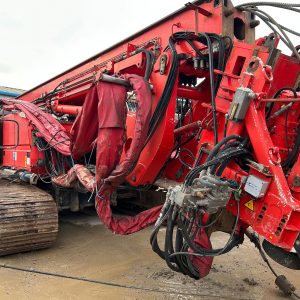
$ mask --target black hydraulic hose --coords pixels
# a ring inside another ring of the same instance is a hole
[[[213,119],[214,139],[214,143],[217,144],[218,140],[217,119],[216,112],[217,114],[216,107],[215,96],[216,92],[215,85],[214,70],[213,49],[211,40],[209,34],[205,33],[199,33],[198,38],[194,33],[190,32],[182,32],[174,34],[174,37],[177,37],[178,39],[182,39],[187,41],[191,39],[195,40],[207,45],[208,50],[209,62],[210,87],[211,95],[211,99],[212,111]]]
[[[227,151],[228,152],[230,150],[237,149],[239,147],[240,149],[245,147],[246,143],[248,142],[248,138],[242,141],[238,140],[235,140],[231,142],[225,144],[217,153],[215,157],[217,157],[222,154],[223,154]],[[246,148],[245,151],[247,151]]]
[[[146,49],[142,48],[141,48],[137,50],[137,53],[143,52],[146,56],[146,69],[144,78],[148,81],[149,81],[152,71],[152,70],[154,63],[154,56],[152,52]]]
[[[218,64],[217,69],[221,71],[224,71],[225,63],[225,47],[223,38],[216,34],[209,34],[209,37],[216,40],[218,43],[219,47],[218,60]],[[216,77],[215,88],[215,94],[217,93],[222,77],[222,76],[218,74]]]
[[[243,138],[241,136],[237,135],[231,135],[224,138],[216,145],[215,146],[210,153],[207,158],[206,162],[210,161],[212,158],[216,156],[216,155],[219,151],[221,147],[231,140],[236,140],[242,142]]]
[[[234,157],[225,160],[223,161],[217,170],[212,170],[212,173],[215,174],[220,177],[224,171],[225,169],[232,160],[233,158],[237,158],[241,156],[249,155],[249,154],[245,149],[245,153],[239,153],[235,155],[232,156]]]
[[[225,66],[226,64],[228,59],[232,51],[233,47],[233,42],[231,37],[229,36],[223,36],[224,41],[225,39],[229,40],[229,43],[227,56],[225,60]]]
[[[208,61],[206,56],[204,56],[201,52],[195,45],[193,42],[193,40],[187,39],[186,40],[193,49],[197,54],[202,59],[205,61]]]
[[[156,230],[152,232],[150,239],[150,243],[153,251],[163,259],[165,259],[165,255],[164,251],[161,250],[158,244],[157,237],[158,232],[159,228],[156,232]]]
[[[164,211],[164,213],[161,217],[158,224],[156,224],[151,234],[150,239],[150,243],[152,247],[152,250],[156,253],[163,259],[165,259],[165,252],[161,250],[158,244],[157,237],[159,230],[164,222],[168,216],[169,211],[173,208],[171,207],[175,205],[173,203],[172,205],[168,205]]]
[[[198,166],[191,170],[188,174],[185,179],[185,183],[183,183],[187,186],[191,186],[194,179],[201,171],[206,169],[216,164],[218,164],[222,161],[231,157],[234,155],[236,155],[241,152],[241,153],[245,153],[245,149],[239,148],[238,148],[226,153],[225,153],[207,162],[200,166]]]
[[[216,108],[215,95],[214,73],[213,58],[213,53],[212,44],[209,36],[205,33],[199,33],[199,38],[204,37],[206,40],[208,49],[209,57],[210,83],[211,97],[212,113],[213,119],[214,139],[215,146],[218,142],[218,133],[217,118],[216,114],[217,112]]]
[[[178,225],[182,231],[183,236],[185,240],[189,246],[195,253],[196,254],[198,254],[202,256],[216,256],[227,253],[234,247],[238,245],[241,241],[240,237],[235,235],[235,231],[236,231],[239,218],[240,211],[239,202],[237,202],[237,213],[233,227],[232,232],[227,242],[223,248],[209,250],[202,248],[195,244],[191,238],[190,237],[182,221],[181,216],[179,216],[178,221]],[[179,253],[174,253],[173,256],[178,255],[180,255],[180,251]],[[192,255],[194,255],[191,253],[186,253]]]
[[[174,258],[179,268],[183,274],[195,279],[198,279],[199,276],[195,269],[190,267],[185,259],[186,258],[184,258],[180,256],[175,256]],[[181,230],[180,231],[177,227],[175,242],[175,252],[177,252],[182,251],[183,245],[183,238]]]
[[[177,229],[176,231],[175,244],[175,252],[179,251],[178,250],[178,249],[182,249],[183,245],[183,240],[181,232]],[[184,275],[188,275],[191,276],[191,274],[184,264],[180,257],[175,257],[174,259],[180,270]]]
[[[147,140],[145,144],[146,145],[149,141],[153,135],[164,116],[166,110],[170,100],[171,95],[175,85],[178,71],[179,64],[178,59],[178,55],[175,46],[174,41],[172,37],[170,37],[169,42],[169,46],[172,52],[172,63],[170,68],[170,72],[166,82],[166,84],[156,108],[150,121]]]
[[[36,99],[32,101],[31,102],[35,104],[41,103],[46,101],[49,97],[50,98],[55,95],[58,89],[63,83],[62,81],[61,83],[60,83],[50,92],[41,98]]]
[[[242,144],[238,141],[236,141],[227,144],[217,153],[216,157],[217,157],[221,154],[223,154],[227,151],[228,152],[230,150],[235,149]],[[219,165],[223,163],[223,161],[221,161],[220,164],[215,164],[217,165],[212,166],[211,170],[210,168],[212,174],[215,174],[216,170],[218,169]],[[233,158],[231,157],[227,159],[230,161]],[[227,161],[226,159],[225,161]]]
[[[194,265],[191,260],[191,256],[189,255],[180,255],[179,258],[180,256],[182,260],[186,261],[188,267],[191,272],[193,272],[195,275],[194,279],[200,279],[199,272],[199,271]],[[187,243],[186,242],[184,248],[183,246],[183,251],[187,251],[188,253],[189,247]],[[176,257],[176,255],[172,256],[175,257]]]
[[[172,250],[173,245],[170,245],[170,239],[167,239],[167,234],[166,232],[165,243],[167,243],[167,248],[166,252],[162,251],[159,246],[157,240],[157,235],[160,228],[162,224],[167,217],[171,218],[171,219],[167,221],[172,223],[172,215],[171,212],[174,208],[174,203],[167,208],[166,207],[164,215],[160,218],[160,220],[158,224],[157,224],[152,232],[150,237],[150,241],[152,248],[152,250],[156,253],[163,259],[167,261],[168,265],[171,264],[173,270],[177,272],[177,267],[176,269],[173,265],[175,262],[178,267],[178,271],[182,272],[182,273],[191,277],[197,279],[197,272],[194,270],[190,270],[182,259],[181,257],[175,257],[171,259],[169,257],[170,254],[174,253],[174,250]],[[181,236],[180,238],[179,233],[177,230],[176,239],[175,252],[183,250],[181,246],[183,242]],[[168,255],[167,260],[166,259],[166,255]],[[180,240],[181,237],[181,242]]]
[[[169,257],[174,253],[173,240],[173,233],[175,225],[175,221],[177,217],[178,213],[178,212],[177,208],[173,205],[172,205],[170,210],[168,213],[167,225],[166,229],[165,240],[165,260],[169,268],[173,270],[174,271],[179,272],[180,270],[177,264],[174,264],[174,260]]]
[[[199,273],[191,262],[189,257],[187,256],[173,256],[173,259],[176,259],[176,262],[181,272],[187,275],[192,278],[197,279],[199,279]],[[177,226],[176,236],[175,243],[175,252],[177,252],[184,251],[188,249],[188,245],[184,242],[183,236],[180,228]],[[189,234],[194,227],[194,223],[196,218],[196,213],[194,209],[192,211],[193,215],[192,218],[188,217],[190,218],[184,220],[184,225],[188,227],[187,231],[189,232]]]
[[[184,267],[189,271],[188,275],[192,278],[197,279],[199,279],[199,272],[194,266],[190,260],[189,256],[174,256],[174,258],[178,258]],[[187,225],[188,229],[186,230],[190,233],[195,226],[194,222],[195,223],[197,215],[196,211],[193,208],[192,211],[193,215],[191,219],[189,217],[189,220],[186,219],[185,226]],[[183,251],[183,249],[188,249],[188,245],[184,241],[182,233],[179,227],[177,225],[177,232],[181,240],[180,245],[179,245],[175,248],[176,252],[181,251]]]
[[[199,222],[196,224],[197,228],[201,228],[204,229],[210,227],[215,224],[218,220],[222,213],[222,209],[219,213],[213,220],[202,225],[201,222],[201,218],[199,218]],[[211,216],[213,215],[210,215],[209,219],[211,219]]]
[[[294,98],[297,98],[297,93],[295,89],[291,87],[284,87],[282,88],[275,92],[275,93],[272,98],[276,99],[277,98],[279,97],[282,92],[287,90],[288,91],[292,91],[294,95]],[[267,113],[266,118],[267,120],[270,117],[272,110],[274,106],[274,102],[272,102],[269,108]]]
[[[170,100],[171,94],[175,85],[179,64],[178,59],[178,55],[175,46],[175,41],[184,39],[189,42],[191,39],[196,40],[203,43],[203,39],[205,40],[208,48],[209,54],[209,66],[210,72],[212,112],[213,117],[214,139],[215,144],[217,144],[218,140],[217,120],[216,115],[215,91],[214,76],[213,54],[212,43],[208,34],[204,33],[200,33],[198,37],[191,33],[187,33],[176,33],[171,37],[169,39],[169,47],[172,52],[172,62],[168,78],[164,89],[161,97],[154,112],[149,125],[148,136],[145,145],[148,143],[155,131],[163,117],[168,105]],[[220,68],[225,64],[221,63]],[[214,34],[214,38],[217,39],[215,35]]]

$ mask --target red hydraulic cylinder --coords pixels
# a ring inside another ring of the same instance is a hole
[[[73,105],[56,105],[58,106],[54,107],[55,112],[60,113],[72,115],[76,116],[80,112],[82,108],[81,106]]]

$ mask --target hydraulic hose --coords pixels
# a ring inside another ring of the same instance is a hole
[[[149,81],[151,75],[154,62],[154,56],[152,52],[146,49],[142,48],[138,50],[137,53],[143,52],[146,56],[146,69],[144,78],[148,81]]]
[[[172,63],[170,68],[170,72],[166,82],[166,84],[156,108],[150,121],[148,133],[148,137],[146,142],[145,145],[147,144],[153,135],[164,116],[166,110],[169,103],[172,92],[174,88],[178,71],[179,62],[178,61],[178,57],[173,38],[171,37],[170,36],[169,42],[169,46],[172,52]]]
[[[221,147],[231,140],[236,140],[242,142],[242,137],[238,135],[231,135],[224,138],[216,145],[215,146],[208,156],[206,162],[210,161],[219,151]]]

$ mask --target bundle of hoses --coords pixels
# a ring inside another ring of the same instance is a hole
[[[150,122],[147,141],[146,141],[145,145],[147,144],[155,132],[158,126],[164,117],[173,91],[175,86],[179,65],[179,56],[176,50],[176,43],[183,40],[189,43],[189,44],[195,51],[201,59],[208,61],[209,65],[210,82],[211,90],[211,99],[213,120],[214,136],[215,145],[218,139],[215,96],[219,86],[221,79],[220,75],[217,76],[215,81],[214,68],[224,71],[227,57],[232,48],[232,41],[228,36],[222,37],[218,35],[209,33],[200,33],[196,35],[192,32],[175,32],[169,39],[169,43],[168,47],[171,51],[172,55],[172,60],[168,77],[164,89],[153,114]],[[208,57],[201,53],[194,42],[198,42],[207,45],[208,51]],[[217,64],[214,63],[213,42],[217,42],[219,51]],[[229,40],[229,47],[226,55],[225,39]]]
[[[145,74],[144,76],[145,80],[149,81],[152,71],[155,61],[155,57],[152,51],[148,50],[144,48],[140,48],[135,51],[135,54],[140,53],[144,53],[146,57],[146,67]],[[37,104],[41,103],[46,102],[46,100],[50,99],[56,95],[62,92],[65,88],[61,88],[64,84],[68,83],[69,78],[68,80],[62,82],[57,85],[52,91],[40,98],[38,98],[32,101],[32,103]],[[91,83],[95,81],[93,76],[90,77]],[[76,75],[77,77],[85,75],[85,73],[84,73]],[[97,66],[93,67],[96,68],[96,67]]]
[[[202,170],[206,170],[207,168],[211,167],[212,173],[216,173],[216,175],[220,176],[226,167],[233,158],[241,157],[242,156],[249,155],[249,152],[245,148],[245,141],[240,136],[236,135],[233,135],[226,137],[219,142],[213,149],[210,153],[205,163],[199,166],[194,167],[187,175],[185,179],[185,186],[191,186],[193,181]]]
[[[297,3],[288,3],[266,2],[250,2],[235,6],[239,10],[249,12],[254,15],[261,19],[275,34],[277,34],[286,45],[300,61],[300,55],[298,51],[289,38],[288,33],[299,37],[300,33],[293,30],[284,26],[279,23],[271,16],[262,10],[257,7],[260,6],[269,6],[273,7],[292,11],[300,14],[300,9],[297,8],[300,7],[300,3],[296,4]]]
[[[217,249],[212,249],[208,236],[206,232],[209,227],[214,225],[221,213],[215,213],[218,215],[211,215],[206,223],[202,222],[205,212],[203,208],[192,205],[188,207],[181,207],[167,199],[162,209],[161,214],[157,222],[151,235],[150,241],[153,251],[157,253],[167,264],[171,269],[189,276],[198,279],[207,275],[211,265],[213,257],[229,252],[234,247],[243,242],[243,236],[237,233],[237,228],[240,210],[238,200],[238,198],[236,203],[237,211],[230,237],[224,247]],[[209,170],[210,173],[221,176],[224,170],[231,160],[241,156],[246,157],[250,155],[245,148],[245,141],[239,135],[232,135],[225,138],[216,145],[210,153],[205,163],[191,170],[187,176],[184,185],[189,186],[202,170]],[[158,243],[158,235],[160,228],[166,221],[166,229],[164,245],[164,250],[161,250]],[[173,243],[175,227],[176,227],[175,244]]]

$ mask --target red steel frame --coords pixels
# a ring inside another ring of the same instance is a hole
[[[55,111],[77,115],[91,82],[102,72],[119,75],[129,73],[143,74],[145,70],[144,57],[142,53],[134,54],[135,49],[142,47],[153,50],[158,58],[150,78],[153,89],[153,112],[165,86],[168,74],[171,57],[168,50],[164,52],[170,36],[177,31],[207,32],[232,36],[234,43],[216,98],[219,137],[223,135],[225,118],[236,90],[239,86],[249,87],[255,92],[256,98],[251,102],[244,123],[228,122],[227,135],[233,134],[248,135],[252,144],[254,157],[257,162],[267,167],[269,174],[253,169],[249,172],[270,183],[266,196],[260,199],[254,199],[245,193],[241,195],[240,207],[241,211],[240,218],[257,232],[276,245],[287,249],[291,249],[300,231],[300,189],[292,185],[292,178],[300,173],[300,160],[296,162],[289,178],[285,177],[279,162],[280,156],[284,158],[287,152],[283,142],[284,130],[280,124],[280,118],[276,134],[270,133],[265,120],[265,98],[271,98],[275,91],[286,86],[296,86],[299,80],[300,66],[295,58],[281,54],[277,57],[272,71],[265,67],[270,54],[269,49],[254,40],[254,30],[249,25],[250,20],[249,16],[235,10],[230,14],[225,13],[232,7],[214,6],[213,2],[197,5],[191,4],[105,51],[85,61],[77,66],[23,94],[19,98],[23,100],[31,101],[51,92],[59,86],[60,93],[47,104]],[[154,183],[158,176],[182,182],[187,171],[177,159],[169,161],[177,136],[187,137],[201,127],[202,131],[198,141],[193,140],[185,146],[196,155],[203,149],[210,150],[213,146],[213,133],[207,114],[211,107],[208,75],[207,71],[195,70],[182,61],[179,72],[207,79],[196,88],[176,84],[164,117],[156,132],[142,152],[135,168],[127,178],[127,182],[134,186],[144,185]],[[20,142],[18,148],[5,150],[2,165],[18,168],[25,168],[34,172],[42,172],[36,167],[40,154],[32,143],[31,126],[21,115],[6,116],[21,123]],[[175,130],[176,123],[175,119],[176,99],[181,97],[192,99],[192,125],[185,119],[184,128]],[[241,180],[242,176],[248,175],[232,162],[224,173],[224,177]],[[244,40],[238,40],[233,34],[234,18],[242,19],[246,27]],[[4,122],[4,145],[14,144],[11,133],[16,130],[13,123]],[[177,52],[195,57],[196,53],[185,43],[176,43]],[[134,132],[135,114],[127,114],[127,134],[129,140]],[[160,57],[165,54],[168,58],[166,74],[160,74],[159,67]],[[289,126],[298,125],[299,109],[296,117],[289,121]],[[235,204],[230,200],[227,209],[235,213]],[[252,199],[254,209],[249,209],[245,204]],[[253,61],[259,65],[256,69],[249,71]],[[12,159],[15,151],[20,153],[18,160]],[[199,162],[204,162],[205,156]]]

